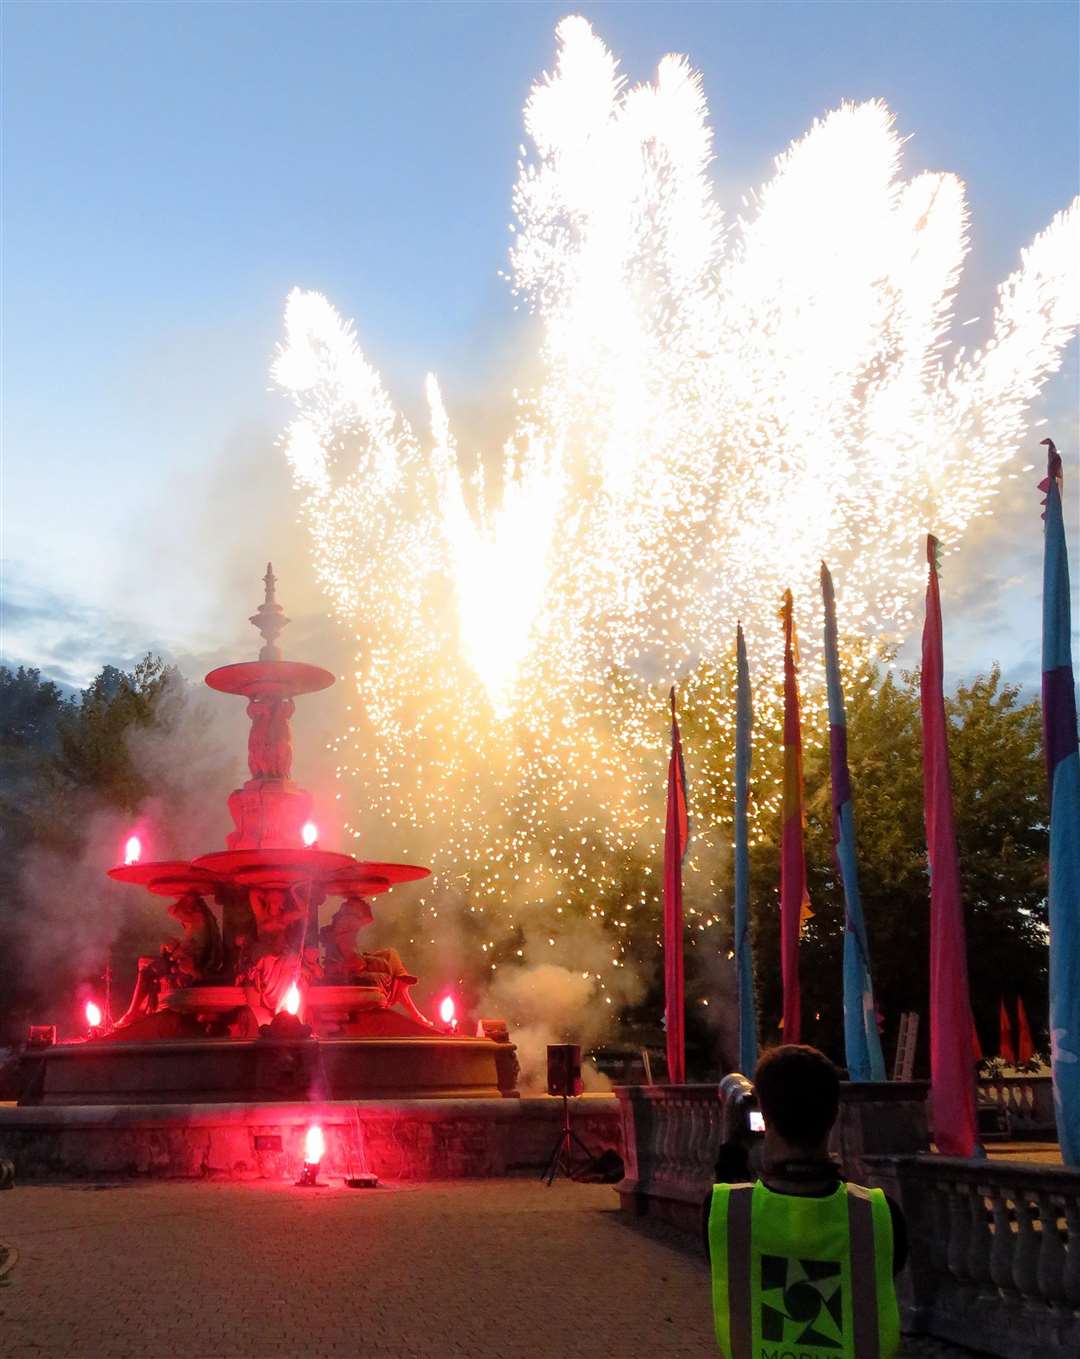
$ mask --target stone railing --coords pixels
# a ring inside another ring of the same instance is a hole
[[[698,1227],[701,1206],[714,1184],[714,1170],[722,1142],[722,1107],[717,1084],[617,1087],[624,1149],[625,1177],[617,1187],[624,1210],[658,1215],[692,1230]],[[928,1148],[925,1082],[888,1082],[877,1084],[844,1084],[832,1148],[849,1178],[864,1178],[866,1156],[920,1152]]]
[[[1006,1113],[1009,1136],[1016,1138],[1053,1136],[1055,1132],[1055,1119],[1051,1076],[1029,1076],[1020,1075],[981,1079],[977,1082],[979,1100],[996,1105]]]
[[[699,1223],[701,1206],[712,1185],[714,1168],[721,1143],[721,1106],[717,1084],[616,1087],[621,1119],[625,1175],[617,1187],[623,1210],[658,1215],[692,1229]]]
[[[1080,1171],[1032,1163],[975,1161],[929,1156],[872,1158],[868,1164],[871,1179],[900,1201],[907,1219],[911,1248],[910,1281],[904,1302],[905,1327],[1012,1359],[1045,1359],[1052,1355],[1080,1354]]]

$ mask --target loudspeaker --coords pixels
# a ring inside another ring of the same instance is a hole
[[[581,1075],[581,1046],[573,1044],[548,1044],[547,1049],[547,1090],[550,1095],[559,1096],[575,1096],[581,1094],[583,1087]]]

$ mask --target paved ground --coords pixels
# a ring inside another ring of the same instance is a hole
[[[660,1226],[628,1222],[617,1213],[611,1188],[558,1182],[550,1191],[531,1180],[503,1180],[352,1191],[341,1187],[305,1191],[289,1186],[214,1183],[47,1187],[21,1186],[0,1195],[0,1241],[14,1256],[0,1248],[0,1357],[12,1359],[320,1359],[326,1356],[384,1359],[670,1359],[713,1355],[707,1268],[685,1238]],[[904,1346],[906,1358],[942,1359],[967,1353],[917,1340]]]

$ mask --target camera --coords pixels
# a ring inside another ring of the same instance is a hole
[[[764,1122],[753,1086],[749,1080],[740,1073],[732,1072],[721,1081],[719,1087],[722,1139],[724,1143],[739,1143],[749,1148],[755,1145],[764,1134]]]

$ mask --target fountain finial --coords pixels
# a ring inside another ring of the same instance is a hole
[[[265,596],[263,602],[249,620],[255,626],[262,636],[265,644],[259,652],[259,661],[280,661],[282,657],[281,649],[275,644],[279,634],[290,621],[285,614],[275,595],[276,578],[273,572],[272,563],[268,562],[266,574],[263,579],[265,590]]]

